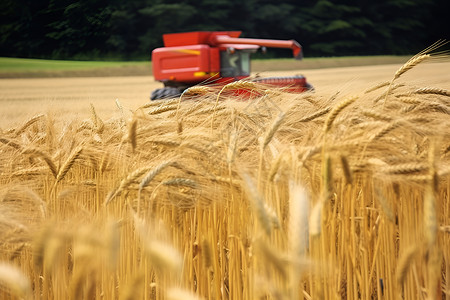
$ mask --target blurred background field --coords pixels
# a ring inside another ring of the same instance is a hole
[[[80,61],[27,59],[0,57],[0,78],[29,78],[52,77],[91,77],[114,76],[147,76],[152,75],[152,65],[150,61],[137,61],[133,62],[121,61]],[[400,64],[408,60],[409,56],[362,56],[360,57],[337,57],[315,58],[306,58],[301,61],[294,61],[291,59],[278,59],[252,60],[251,65],[253,72],[279,71],[289,71],[303,69],[310,69],[372,65],[393,64]]]

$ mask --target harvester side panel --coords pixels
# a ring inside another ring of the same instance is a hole
[[[193,45],[189,46],[167,47],[155,49],[152,53],[153,73],[155,80],[162,81],[167,81],[183,83],[197,83],[217,75],[220,69],[219,53],[217,48],[212,48],[207,45]]]

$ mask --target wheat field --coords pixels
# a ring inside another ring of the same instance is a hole
[[[0,298],[5,299],[450,299],[450,90],[440,85],[418,85],[405,77],[430,58],[421,53],[396,70],[386,80],[350,90],[340,89],[292,94],[248,81],[238,82],[225,87],[193,87],[179,98],[144,104],[130,111],[118,99],[106,109],[116,112],[106,119],[97,104],[89,105],[89,116],[80,119],[65,117],[63,122],[52,114],[40,113],[11,127],[1,127],[0,139]],[[234,94],[235,89],[246,89],[251,98],[245,99]]]

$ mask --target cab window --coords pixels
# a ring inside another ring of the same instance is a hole
[[[230,53],[226,51],[221,51],[221,76],[224,77],[250,76],[250,53],[241,51],[235,51],[234,53]]]

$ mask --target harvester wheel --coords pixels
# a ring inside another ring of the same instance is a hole
[[[306,82],[306,87],[307,91],[315,92],[314,91],[316,90],[314,88],[311,84],[307,83]]]
[[[161,88],[154,90],[151,94],[150,99],[153,100],[166,99],[173,98],[177,97],[181,95],[180,89],[179,89],[175,87],[163,87],[165,88]]]

